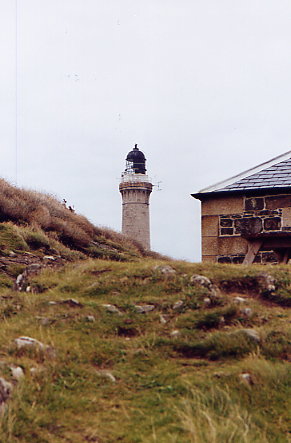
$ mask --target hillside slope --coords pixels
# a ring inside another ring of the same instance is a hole
[[[59,443],[72,442],[125,443],[152,442],[237,443],[288,442],[288,400],[290,396],[290,374],[288,363],[290,356],[290,334],[288,330],[291,284],[290,266],[254,266],[206,265],[166,260],[157,254],[144,251],[140,245],[108,230],[95,227],[83,217],[73,213],[52,197],[15,188],[3,181],[0,185],[0,313],[2,321],[0,332],[0,442]]]
[[[96,227],[85,217],[76,213],[51,195],[22,189],[13,186],[4,180],[0,178],[0,250],[3,256],[10,256],[14,253],[21,254],[29,252],[37,256],[52,255],[62,260],[67,261],[90,257],[97,258],[102,258],[120,261],[130,260],[140,256],[161,257],[153,252],[147,251],[136,241],[131,240],[118,233],[106,228]]]
[[[159,261],[139,257],[134,263],[89,259],[71,263],[57,269],[47,268],[37,275],[27,276],[30,293],[11,290],[3,284],[0,292],[2,324],[0,338],[1,360],[1,376],[14,387],[7,396],[0,434],[1,442],[189,442],[288,442],[288,392],[290,381],[288,369],[288,336],[287,323],[289,316],[291,275],[288,266],[277,267],[209,265]],[[39,340],[35,343],[26,343],[27,339],[15,340],[24,336]]]

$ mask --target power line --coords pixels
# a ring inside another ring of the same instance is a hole
[[[18,0],[15,0],[15,180],[17,186],[18,178]]]

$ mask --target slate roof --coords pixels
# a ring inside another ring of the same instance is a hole
[[[218,189],[212,192],[230,191],[249,190],[284,187],[285,188],[291,186],[291,158],[286,160],[278,163],[257,173],[251,175],[226,186],[223,188]]]
[[[272,192],[279,193],[284,190],[284,191],[291,192],[291,149],[283,154],[234,176],[228,179],[203,189],[196,193],[191,194],[194,198],[203,199],[215,194],[215,195],[228,193],[239,194],[252,194],[255,190],[255,193],[263,193],[272,189]]]

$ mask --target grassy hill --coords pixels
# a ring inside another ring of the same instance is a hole
[[[1,417],[0,442],[113,442],[135,443],[140,442],[212,443],[231,442],[235,443],[288,442],[288,416],[290,392],[290,372],[288,364],[290,337],[288,329],[291,283],[290,266],[243,266],[192,264],[149,256],[140,246],[115,233],[94,227],[84,218],[72,213],[51,197],[32,193],[34,204],[23,191],[31,205],[30,210],[13,215],[2,200],[2,222],[0,226],[0,309],[2,322],[0,332],[0,389]],[[37,211],[42,200],[47,223],[30,214]],[[87,233],[86,241],[80,242],[80,231]]]

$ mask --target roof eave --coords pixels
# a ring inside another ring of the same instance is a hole
[[[221,197],[226,196],[226,197],[244,195],[248,196],[253,195],[253,196],[268,195],[276,195],[288,192],[291,193],[291,186],[286,187],[281,187],[271,188],[271,187],[251,189],[227,190],[204,192],[200,192],[191,194],[191,196],[201,201],[211,198]]]

